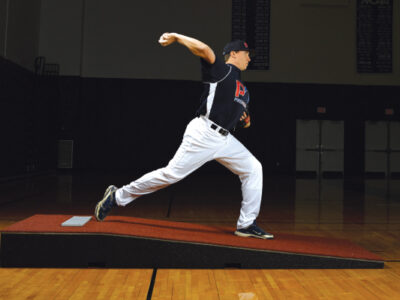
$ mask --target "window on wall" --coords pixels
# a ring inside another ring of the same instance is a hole
[[[248,69],[253,70],[269,70],[270,63],[269,59],[270,23],[270,0],[253,0],[249,1],[245,0],[232,0],[232,40],[238,39],[246,41],[250,48],[254,50]]]
[[[392,30],[393,8],[393,0],[357,0],[357,71],[360,73],[392,73]]]

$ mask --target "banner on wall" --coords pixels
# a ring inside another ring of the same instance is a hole
[[[269,59],[270,24],[270,0],[232,0],[232,40],[240,39],[246,41],[251,49],[254,49],[254,55],[249,65],[248,69],[253,70],[269,70],[270,61]]]
[[[393,0],[357,0],[357,71],[360,73],[392,73],[392,32],[393,10]]]

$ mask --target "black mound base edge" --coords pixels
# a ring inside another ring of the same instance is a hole
[[[103,234],[87,234],[1,233],[1,266],[6,267],[40,267],[63,268],[85,268],[89,267],[102,268],[206,268],[260,268],[264,269],[275,268],[384,268],[384,261],[378,261],[311,255],[249,249],[174,241]]]

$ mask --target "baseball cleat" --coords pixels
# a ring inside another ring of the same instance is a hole
[[[106,190],[102,200],[100,200],[97,204],[95,208],[95,212],[94,214],[98,222],[99,221],[103,221],[112,208],[117,206],[115,198],[115,192],[118,188],[113,185],[110,185]]]
[[[237,229],[234,234],[241,237],[253,237],[263,239],[273,239],[274,237],[274,235],[264,231],[264,230],[257,226],[256,222],[254,220],[253,224],[252,224],[246,228],[241,229]]]

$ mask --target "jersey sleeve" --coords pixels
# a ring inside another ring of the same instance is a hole
[[[200,59],[201,65],[202,81],[205,82],[213,83],[219,81],[225,77],[229,71],[229,67],[218,57],[216,57],[215,61],[212,65],[203,59],[202,58]]]

